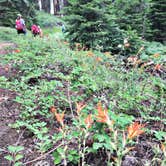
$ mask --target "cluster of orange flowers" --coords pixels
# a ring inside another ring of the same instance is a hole
[[[56,119],[61,125],[63,128],[64,126],[64,111],[61,113],[57,113],[57,111],[55,107],[53,105],[50,109],[51,112],[55,115]]]
[[[109,56],[110,56],[110,52],[104,52],[104,55]]]
[[[158,64],[154,66],[154,70],[159,71],[160,71],[162,66],[160,65],[162,64]]]
[[[17,49],[13,51],[16,53],[20,53],[22,51],[18,49]]]
[[[77,103],[76,104],[76,111],[78,115],[79,115],[81,111],[86,105],[81,102]]]
[[[87,54],[87,56],[91,57],[95,55],[94,54],[92,51],[88,51]]]
[[[66,45],[70,44],[68,42],[64,41],[64,44]]]
[[[128,139],[133,139],[133,138],[138,136],[144,133],[145,131],[141,129],[144,128],[145,125],[144,124],[140,124],[137,122],[135,122],[129,126],[127,130],[128,132],[128,137],[127,135]]]
[[[110,130],[111,132],[114,122],[113,120],[110,120],[107,109],[103,109],[101,102],[100,101],[97,105],[97,115],[95,116],[97,120],[97,122],[104,123],[108,125]],[[144,131],[143,129],[145,125],[144,124],[140,124],[137,122],[135,122],[129,126],[127,130],[127,138],[131,140],[136,137],[144,133]],[[59,124],[60,123],[63,128],[64,126],[64,112],[60,113],[57,113],[56,109],[53,105],[50,109],[50,110],[55,116],[55,117]],[[84,121],[86,125],[87,128],[89,128],[91,127],[93,123],[92,114],[89,114],[85,119]],[[79,116],[81,111],[86,105],[82,103],[76,103],[76,111]]]
[[[160,54],[158,53],[156,53],[152,56],[155,58],[161,57],[160,56]]]
[[[102,60],[102,58],[101,57],[97,57],[96,60],[97,62],[101,62]]]

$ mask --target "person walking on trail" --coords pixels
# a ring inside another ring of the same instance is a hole
[[[20,13],[19,15],[18,13],[17,18],[15,23],[17,24],[15,26],[18,34],[19,34],[23,33],[25,36],[26,32],[26,27],[25,22]]]
[[[65,33],[66,29],[66,28],[64,24],[62,24],[62,33]]]
[[[33,24],[31,27],[31,31],[34,37],[36,37],[38,35],[41,37],[43,37],[43,33],[41,28],[40,27],[40,26]]]

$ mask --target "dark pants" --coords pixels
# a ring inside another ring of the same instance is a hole
[[[39,35],[41,34],[38,32],[32,32],[32,33],[35,38],[38,34]]]
[[[20,34],[24,34],[25,35],[26,34],[26,30],[22,30],[24,29],[20,30],[17,30],[17,33]]]

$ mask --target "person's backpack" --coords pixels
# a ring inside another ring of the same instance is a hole
[[[24,29],[22,22],[21,24],[21,20],[16,20],[16,29],[19,30],[23,30],[23,27]]]
[[[39,27],[36,25],[32,25],[31,28],[32,33],[34,34],[38,34],[40,31]]]

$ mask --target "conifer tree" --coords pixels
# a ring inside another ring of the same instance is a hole
[[[67,8],[65,10],[65,15],[66,15],[65,19],[67,23],[67,36],[72,44],[77,42],[89,48],[97,49],[98,48],[105,51],[107,50],[116,51],[118,44],[122,43],[123,37],[122,38],[122,33],[118,26],[115,22],[116,17],[113,13],[112,6],[113,8],[112,1],[113,0],[102,0],[104,1],[96,0],[69,0]]]
[[[0,26],[8,26],[15,27],[15,20],[17,16],[17,14],[21,14],[24,18],[28,27],[30,27],[31,24],[32,26],[32,22],[35,21],[35,9],[37,4],[37,0],[11,0],[13,1],[5,0],[0,0],[0,17],[1,23],[0,21]]]
[[[152,39],[160,42],[166,42],[166,1],[164,0],[152,0],[152,4],[150,16],[152,24],[152,29],[153,35]]]
[[[115,13],[117,17],[117,22],[119,26],[120,24],[120,28],[127,30],[131,28],[132,30],[136,30],[139,36],[144,37],[148,37],[150,32],[151,32],[150,25],[150,21],[148,18],[149,13],[150,9],[150,0],[116,0],[114,3],[114,7]]]

